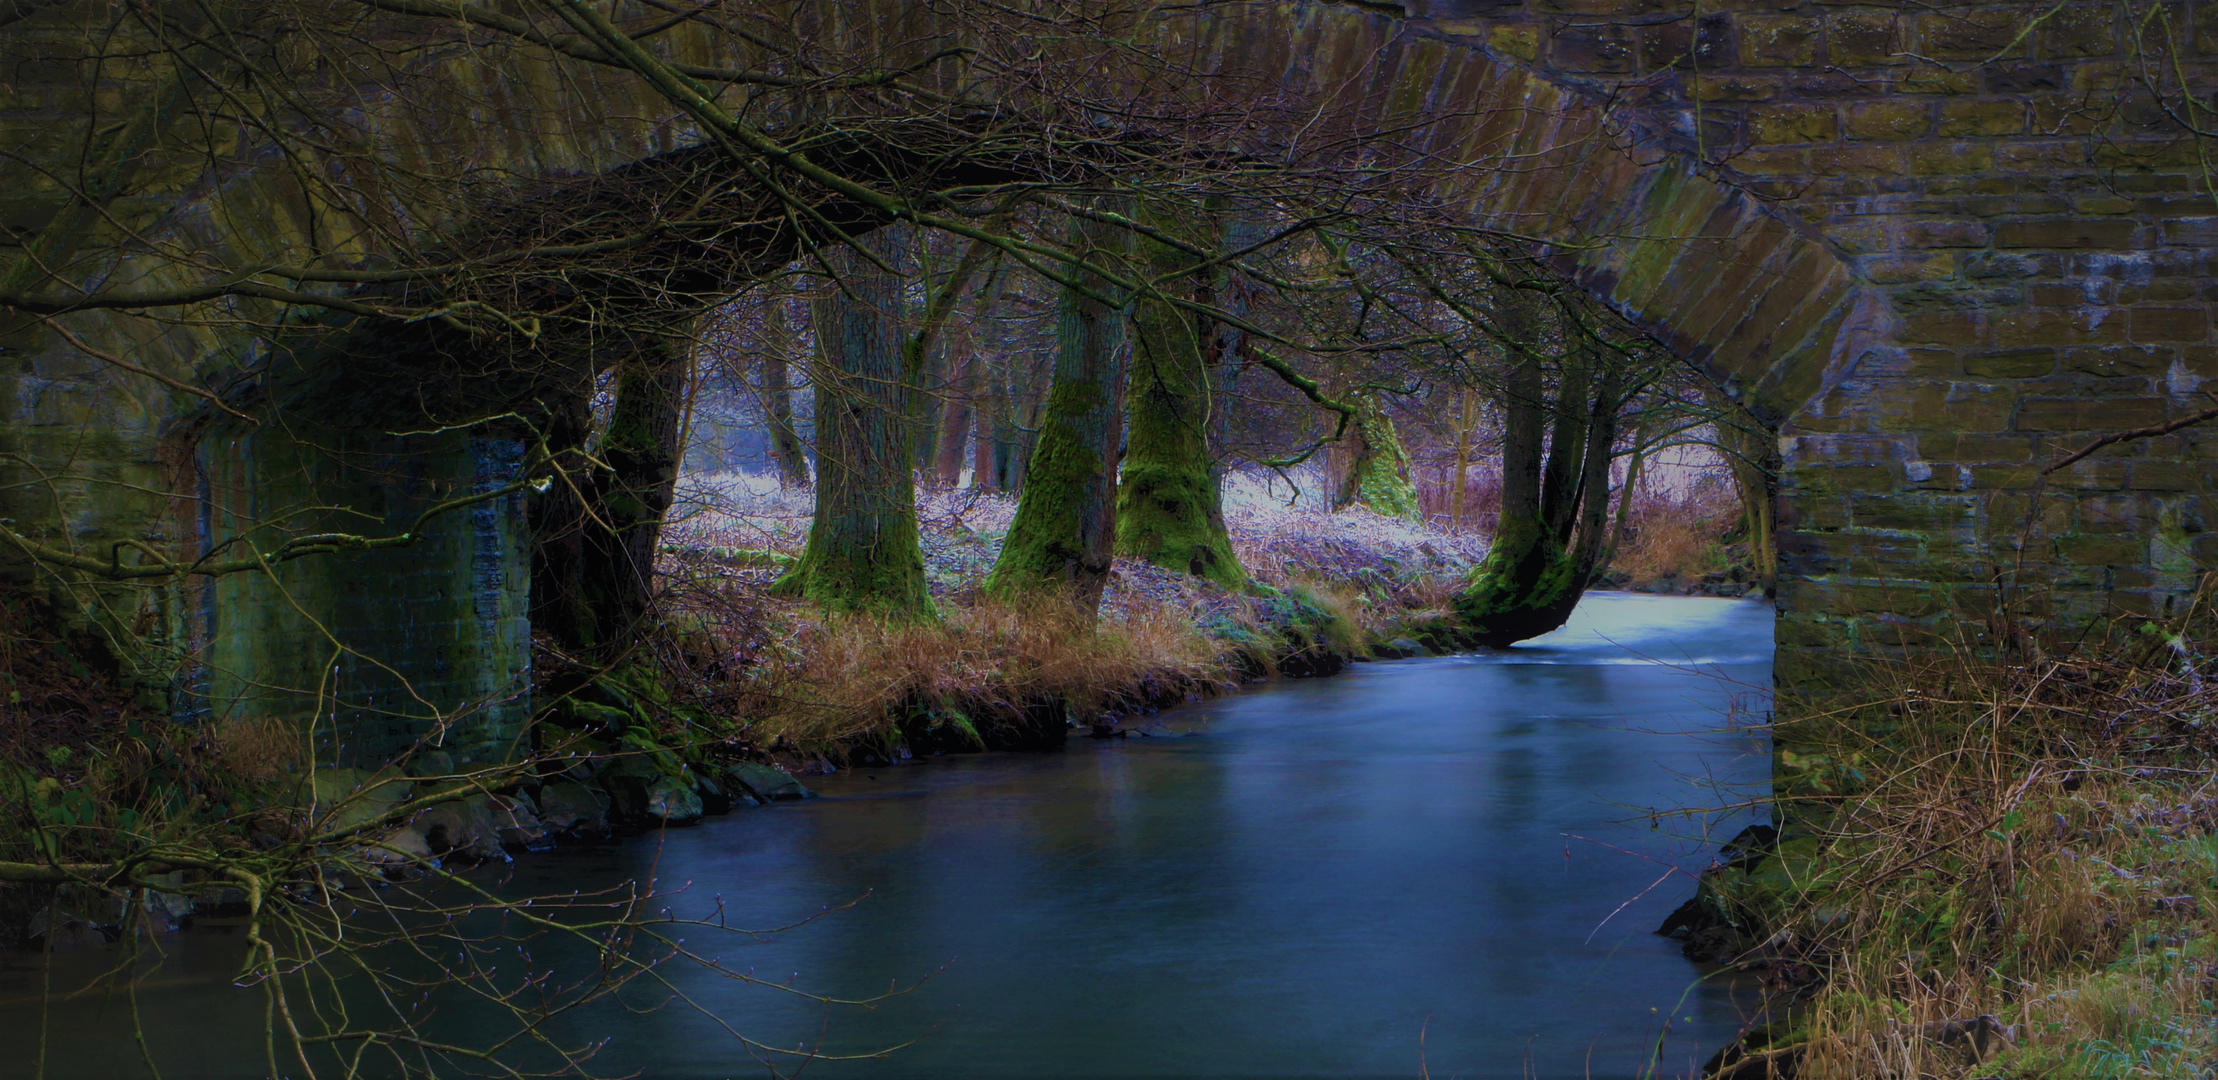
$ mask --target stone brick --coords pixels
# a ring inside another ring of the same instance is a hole
[[[2050,174],[2076,169],[2084,164],[2085,150],[2081,144],[2072,140],[2052,140],[2035,142],[2013,141],[2003,143],[1995,147],[1995,168],[2010,172],[2038,172]]]
[[[1938,462],[1985,463],[2030,461],[2034,453],[2034,440],[2025,435],[1957,434],[1920,436],[1919,449],[1928,459]]]
[[[1540,53],[1541,38],[1539,28],[1527,25],[1507,24],[1493,24],[1488,27],[1486,33],[1489,47],[1498,52],[1529,63],[1536,62]]]
[[[2002,222],[1996,227],[1995,246],[2003,248],[2085,248],[2119,250],[2132,248],[2139,225],[2130,219],[2104,218],[2053,218]]]
[[[2132,464],[2132,487],[2136,490],[2165,491],[2199,491],[2205,488],[2210,472],[2209,467],[2199,462],[2158,460],[2138,460]]]
[[[1903,53],[1900,15],[1894,12],[1848,11],[1833,13],[1827,17],[1827,47],[1830,64],[1843,67],[1858,67],[1900,64],[1908,59],[1897,54]]]
[[[1625,28],[1613,26],[1574,26],[1557,31],[1550,40],[1551,57],[1555,65],[1567,71],[1587,73],[1618,74],[1633,72],[1635,65],[1634,42]]]
[[[1683,20],[1644,29],[1641,39],[1641,55],[1644,69],[1653,71],[1677,67],[1713,71],[1733,66],[1735,55],[1731,42],[1731,18],[1723,14],[1710,14],[1701,18],[1698,31]]]
[[[2200,342],[2208,339],[2210,329],[2207,309],[2200,307],[2138,307],[2130,309],[2130,338],[2136,342]]]
[[[1747,102],[1768,101],[1777,96],[1777,83],[1771,78],[1734,73],[1730,74],[1703,74],[1696,77],[1690,95],[1696,100],[1706,102]]]
[[[1828,105],[1784,104],[1759,106],[1750,110],[1749,117],[1752,137],[1758,143],[1781,144],[1824,142],[1836,139],[1839,133],[1839,122],[1834,108]]]
[[[2031,130],[2033,134],[2049,136],[2083,136],[2093,133],[2109,122],[2114,112],[2105,96],[2093,93],[2033,94],[2028,99],[2031,110]]]
[[[1901,92],[1907,94],[1929,94],[1962,95],[1974,93],[1977,89],[1976,77],[1968,72],[1959,72],[1921,64],[1906,71],[1898,85]]]
[[[1743,18],[1740,28],[1740,53],[1742,65],[1752,67],[1808,67],[1814,63],[1822,22],[1814,17],[1754,15]]]
[[[2122,430],[2150,426],[2163,422],[2166,416],[2166,402],[2160,398],[2091,399],[2046,398],[2027,398],[2020,405],[2016,428],[2023,431],[2074,432]]]
[[[1888,144],[1868,143],[1867,144],[1818,146],[1811,150],[1811,171],[1818,176],[1843,177],[1880,176],[1907,176],[1906,156],[1901,146]]]
[[[2112,313],[2101,310],[2024,309],[2000,315],[1994,321],[1994,345],[2003,348],[2054,345],[2115,344],[2125,341],[2124,320],[2106,317]]]
[[[2028,12],[2018,7],[1967,10],[1963,9],[1928,11],[1919,17],[1922,53],[1939,59],[1988,61],[1996,58],[2027,55],[2029,40],[2020,40],[2020,31],[2024,29]]]
[[[1784,175],[1798,177],[1807,175],[1809,168],[1808,150],[1796,147],[1757,147],[1731,157],[1729,164],[1737,171],[1754,176]]]
[[[2114,4],[2076,1],[2061,5],[2042,22],[2039,33],[2042,55],[2055,58],[2110,56],[2118,50],[2117,9]]]
[[[2055,349],[2038,347],[2006,350],[1985,350],[1965,354],[1963,364],[1965,374],[1979,378],[2014,379],[2046,376],[2055,369],[2056,359]]]
[[[1922,137],[1932,128],[1932,108],[1923,102],[1911,101],[1880,101],[1853,104],[1848,108],[1846,130],[1850,138],[1864,140],[1901,140]]]
[[[1909,222],[1904,228],[1903,237],[1905,243],[1914,247],[1931,248],[1983,247],[1992,241],[1993,227],[1983,221],[1968,219],[1929,219]]]
[[[1913,315],[1902,319],[1901,340],[1907,343],[1962,347],[1983,345],[1990,339],[1985,319],[1975,312],[1969,313],[1945,313]]]
[[[2165,244],[2192,247],[2209,247],[2218,246],[2218,217],[2200,216],[2165,219],[2160,226]]]
[[[1909,147],[1909,169],[1913,176],[1966,176],[1983,174],[1993,168],[1993,146],[1987,143],[1939,142],[1920,142]]]
[[[2162,374],[2170,365],[2173,355],[2167,350],[2147,349],[2127,346],[2073,348],[2066,352],[2066,370],[2099,377],[2139,376],[2146,377]]]
[[[1995,100],[1953,100],[1941,102],[1938,131],[1941,136],[1998,136],[2023,134],[2026,128],[2026,105],[2015,98]]]

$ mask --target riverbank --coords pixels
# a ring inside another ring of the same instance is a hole
[[[1969,651],[1918,666],[1868,664],[1853,687],[1824,703],[1784,703],[1774,783],[1786,829],[1745,832],[1704,876],[1699,895],[1666,923],[1694,959],[1761,976],[1771,991],[1770,1020],[1713,1061],[1719,1077],[1875,1078],[2202,1077],[2218,1067],[2218,804],[2209,762],[2218,751],[2218,695],[2207,597],[2177,620],[2120,619],[2075,642],[2032,643],[1994,660]]]

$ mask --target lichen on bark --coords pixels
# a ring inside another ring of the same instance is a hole
[[[1117,507],[1118,553],[1236,589],[1245,587],[1248,577],[1232,547],[1223,518],[1220,479],[1212,464],[1208,439],[1212,406],[1208,372],[1221,359],[1211,353],[1231,343],[1209,320],[1162,297],[1144,299],[1135,305],[1133,366],[1126,399],[1129,427]],[[1149,271],[1168,290],[1180,290],[1182,299],[1207,301],[1206,291],[1197,275],[1175,276],[1193,257],[1164,245],[1149,244]]]

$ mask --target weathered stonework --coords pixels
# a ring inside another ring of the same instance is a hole
[[[2112,3],[1896,4],[1629,0],[1416,0],[1404,15],[1336,4],[1214,5],[1158,15],[1153,47],[1204,72],[1245,74],[1300,96],[1314,133],[1409,123],[1413,148],[1454,166],[1435,193],[1477,222],[1548,240],[1566,272],[1704,369],[1779,433],[1782,451],[1779,676],[1785,686],[1822,686],[1844,649],[1884,653],[1987,638],[1997,619],[2066,623],[2175,605],[2218,556],[2206,503],[2218,441],[2198,429],[2115,445],[2036,485],[2041,465],[2099,435],[2199,412],[2218,364],[2210,317],[2218,217],[2195,143],[2136,80],[2141,54],[2161,47],[2193,87],[2218,86],[2218,10],[2167,6],[2153,22]],[[43,540],[94,552],[125,539],[192,554],[195,482],[179,462],[201,402],[82,355],[34,323],[1,335],[0,514]],[[555,67],[523,50],[496,50],[469,62],[430,61],[434,90],[364,100],[395,160],[469,161],[526,180],[606,169],[694,142],[689,128],[632,78]],[[114,218],[233,265],[298,258],[351,219],[300,197],[280,169],[237,166],[215,175],[188,158],[157,155]],[[24,161],[66,157],[96,97],[113,110],[129,97],[128,79],[88,80],[60,61],[0,90],[0,136],[27,152],[0,165],[0,222],[28,236],[57,202],[54,181]],[[61,318],[88,343],[196,385],[220,383],[245,346],[198,327],[87,312]],[[109,624],[171,626],[148,637],[185,642],[176,597],[108,589]],[[77,276],[112,283],[189,281],[197,268],[121,248]],[[0,52],[69,51],[84,35],[64,12],[0,31]],[[856,19],[921,25],[923,6],[846,0]],[[679,28],[660,47],[709,62],[704,39]],[[287,574],[360,577],[336,555]],[[458,555],[443,562],[457,597],[470,570]],[[236,605],[269,606],[244,588],[217,606]],[[243,669],[279,658],[247,648]],[[434,649],[406,662],[429,676]]]

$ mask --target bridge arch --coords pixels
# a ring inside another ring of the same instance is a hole
[[[1983,629],[1998,594],[1990,554],[2026,518],[2038,460],[2079,433],[2177,416],[2206,367],[2218,371],[2204,295],[2174,282],[2204,274],[2218,218],[2196,215],[2179,133],[2112,132],[2141,157],[2073,158],[2031,124],[2057,78],[2125,63],[2120,29],[2083,21],[2033,37],[2006,78],[1973,62],[1995,46],[1991,5],[1933,16],[1791,4],[1774,13],[1658,18],[1652,4],[1594,1],[1573,17],[1554,3],[1489,3],[1392,12],[1374,4],[1225,3],[1154,16],[1149,45],[1194,72],[1292,96],[1316,127],[1412,131],[1410,151],[1448,165],[1433,194],[1482,225],[1536,239],[1569,277],[1706,370],[1782,438],[1781,680],[1819,684],[1836,649],[1900,649]],[[81,559],[68,576],[97,582],[102,554],[133,543],[198,559],[208,525],[189,461],[209,453],[210,404],[184,387],[225,387],[258,372],[256,346],[193,322],[153,320],[91,307],[16,305],[0,339],[8,353],[0,512],[25,537]],[[641,81],[603,69],[577,71],[513,42],[491,54],[427,61],[427,93],[362,93],[385,154],[505,177],[496,187],[560,190],[696,156],[702,134]],[[2182,590],[2205,560],[2202,495],[2210,471],[2188,436],[2089,460],[2032,515],[2052,531],[2031,565],[2065,583],[2049,615],[2149,609]],[[69,282],[154,292],[196,285],[207,265],[278,265],[362,214],[320,203],[280,161],[175,173],[147,166],[128,214],[84,226],[74,249],[99,254]],[[523,648],[513,590],[513,540],[478,512],[426,596],[475,598],[480,636],[378,659],[362,669],[452,675],[465,653],[485,670],[449,679],[457,695],[513,684]],[[101,624],[169,654],[230,626],[281,641],[265,602],[204,589],[80,590]],[[475,438],[429,453],[448,474],[386,497],[396,522],[435,490],[485,482],[507,451]],[[835,19],[916,49],[960,36],[913,5],[850,0]],[[11,50],[64,40],[92,15],[65,4],[1,32]],[[9,131],[25,131],[80,102],[62,79],[13,99]],[[0,169],[31,202],[67,203],[33,153]],[[291,310],[281,292],[225,302],[269,322]],[[678,28],[666,52],[706,63],[709,37]],[[1966,63],[1936,74],[1901,59],[1929,47]],[[159,86],[158,73],[91,81],[104,92]],[[1856,73],[1883,76],[1904,101],[1871,101]],[[369,590],[373,562],[331,572]],[[450,229],[457,221],[407,221],[399,231]],[[149,377],[97,359],[126,353]],[[1981,182],[2006,156],[2014,173]]]

